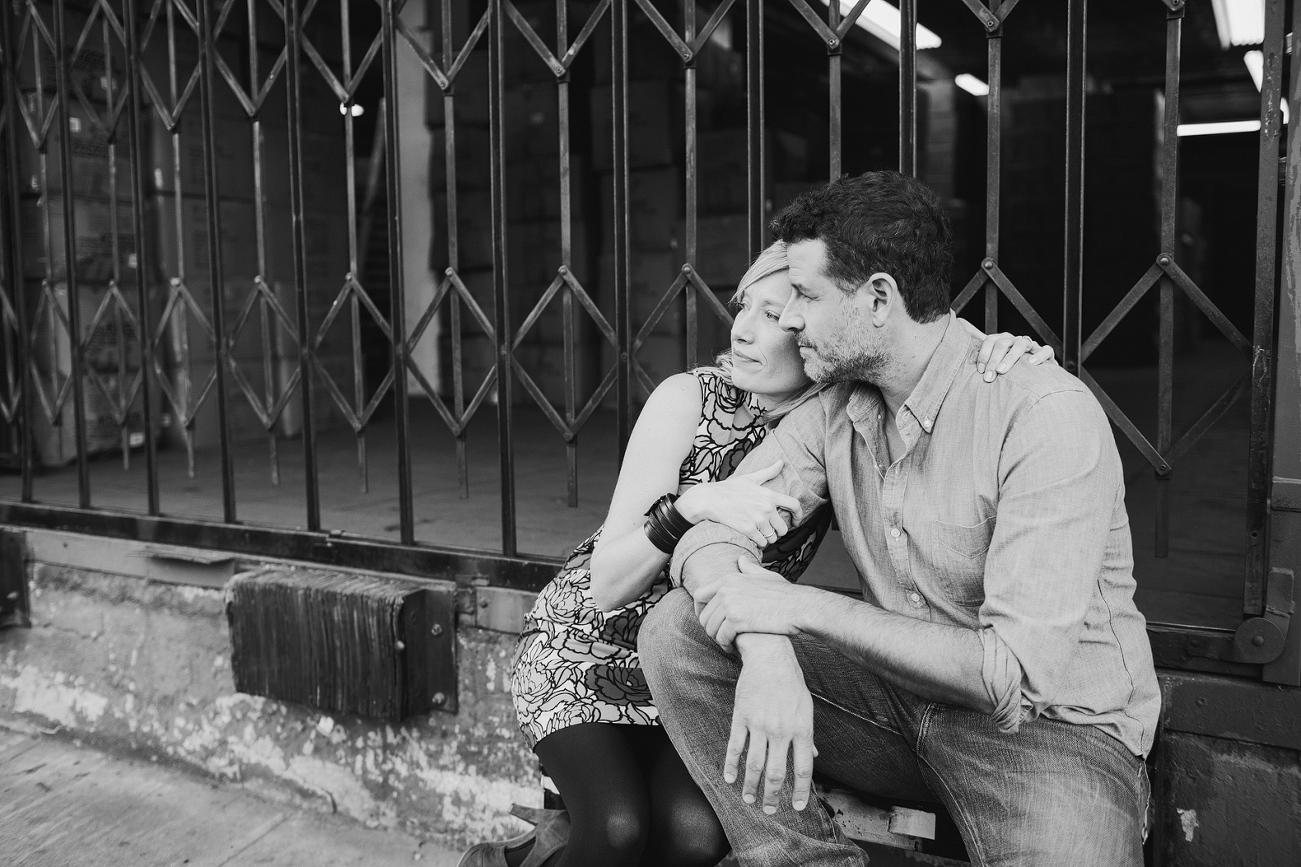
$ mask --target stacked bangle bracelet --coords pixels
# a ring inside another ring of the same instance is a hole
[[[678,495],[669,493],[658,499],[646,513],[647,519],[644,525],[644,531],[652,543],[661,551],[671,555],[677,543],[693,524],[685,519],[674,505]]]

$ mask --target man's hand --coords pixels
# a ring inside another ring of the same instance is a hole
[[[732,726],[724,766],[724,780],[730,784],[736,781],[740,756],[748,744],[742,795],[746,803],[755,804],[760,777],[765,781],[763,803],[764,812],[770,815],[777,813],[779,793],[785,781],[788,751],[792,754],[794,772],[792,802],[794,809],[803,810],[808,802],[816,750],[813,743],[813,707],[811,697],[789,641],[771,636],[744,636],[744,663],[737,682]]]
[[[731,650],[739,633],[764,633],[789,635],[797,633],[796,618],[805,589],[791,584],[779,575],[743,557],[737,560],[738,572],[725,575],[695,594],[698,618],[706,631],[721,647]]]

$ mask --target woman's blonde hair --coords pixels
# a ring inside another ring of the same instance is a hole
[[[777,241],[760,252],[742,277],[730,302],[733,306],[739,304],[745,293],[751,286],[768,277],[788,270],[785,241]],[[811,382],[793,396],[774,407],[765,410],[762,415],[763,420],[771,425],[797,406],[824,388],[824,384]],[[732,385],[732,354],[730,348],[716,355],[714,366],[698,368],[695,370],[714,371]]]

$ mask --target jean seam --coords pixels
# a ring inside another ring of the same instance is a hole
[[[926,758],[918,754],[917,759],[929,769],[946,796],[948,801],[945,805],[949,810],[956,822],[960,823],[960,830],[965,830],[964,841],[967,848],[967,853],[972,859],[972,863],[980,867],[986,863],[983,853],[983,847],[977,832],[976,826],[961,803],[953,794],[947,782],[929,762]]]
[[[878,721],[860,714],[817,692],[810,690],[810,694],[815,698],[863,722],[902,739],[905,737],[902,732],[884,725]]]

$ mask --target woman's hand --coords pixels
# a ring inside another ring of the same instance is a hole
[[[966,325],[969,331],[984,338],[976,360],[977,371],[981,374],[986,382],[992,382],[997,375],[1005,373],[1024,357],[1024,361],[1031,365],[1038,365],[1051,360],[1056,356],[1051,346],[1042,346],[1027,336],[1018,336],[1007,332],[985,335],[965,320],[960,320]]]
[[[678,498],[675,505],[684,518],[693,523],[710,520],[723,524],[745,535],[762,550],[789,530],[789,517],[799,509],[799,502],[795,497],[762,487],[763,483],[777,477],[784,463],[779,460],[768,467],[746,474],[737,474],[724,481],[698,484],[690,488]]]

